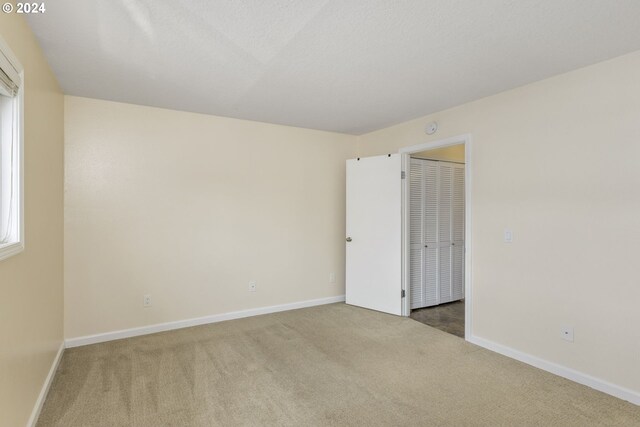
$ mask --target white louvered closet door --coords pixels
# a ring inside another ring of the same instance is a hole
[[[424,245],[423,241],[424,209],[424,174],[423,161],[411,158],[410,161],[409,180],[410,208],[409,206],[410,257],[409,265],[410,267],[409,277],[410,284],[410,303],[411,309],[425,307],[425,300],[423,266],[423,249]]]
[[[438,163],[424,160],[425,201],[424,206],[424,257],[423,259],[425,306],[439,305],[438,275],[439,275],[438,254],[438,242],[439,238],[438,234],[438,192],[439,180]]]
[[[437,283],[438,271],[438,167],[436,162],[416,159],[411,159],[409,172],[410,198],[410,285],[411,308],[418,308],[438,304],[438,287]]]
[[[438,246],[439,250],[439,276],[438,280],[439,292],[439,302],[440,304],[452,301],[452,271],[451,267],[452,261],[452,214],[453,176],[453,165],[449,163],[439,162],[439,206],[438,210],[439,214],[438,228],[439,238]]]
[[[440,304],[464,298],[464,256],[465,216],[464,165],[418,159],[410,159],[410,200],[410,293],[412,309]]]
[[[464,165],[453,164],[453,181],[452,190],[451,213],[452,244],[451,248],[452,264],[451,274],[452,300],[459,300],[464,298],[465,263],[465,172]]]

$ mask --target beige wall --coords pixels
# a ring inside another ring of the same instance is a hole
[[[339,134],[74,97],[65,97],[66,165],[65,190],[65,336],[69,338],[177,320],[344,294],[345,159],[355,156],[356,137]],[[143,294],[152,294],[153,307],[143,309]],[[248,292],[248,281],[257,280],[257,293]],[[329,284],[330,272],[336,273],[337,281]]]
[[[638,245],[640,233],[640,53],[638,52],[360,137],[359,156],[366,156],[392,152],[402,147],[465,133],[472,133],[473,225],[473,333],[478,336],[640,392],[640,370],[638,366],[640,351],[640,288],[638,276]],[[560,339],[560,325],[574,325],[576,342],[570,343]],[[426,137],[422,127],[431,120],[437,120],[440,128],[436,135]],[[503,244],[503,230],[508,227],[514,231],[514,243]]]
[[[0,13],[0,33],[25,68],[25,139],[25,251],[13,257],[0,261],[0,378],[0,426],[21,426],[26,424],[63,338],[63,97],[56,81],[34,37],[24,19],[20,15]]]
[[[465,148],[464,144],[455,145],[439,148],[413,153],[410,155],[413,157],[434,160],[456,162],[463,163],[465,160]]]

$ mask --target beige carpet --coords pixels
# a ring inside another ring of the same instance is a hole
[[[361,426],[431,425],[438,426],[640,426],[640,407],[617,399],[467,343],[463,340],[407,318],[396,317],[340,304],[329,305],[220,323],[66,350],[40,417],[38,426],[200,426],[275,425],[282,426],[346,425]]]

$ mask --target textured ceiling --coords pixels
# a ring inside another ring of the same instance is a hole
[[[632,51],[640,49],[640,0],[339,0],[96,0],[90,1],[58,0],[47,3],[47,13],[27,17],[66,94],[318,129],[359,134],[424,115]]]

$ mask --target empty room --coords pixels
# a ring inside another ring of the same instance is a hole
[[[32,3],[3,2],[0,21],[0,427],[99,426],[640,426],[640,280],[637,275],[640,217],[640,2],[633,0],[416,0],[294,1],[46,0]]]

